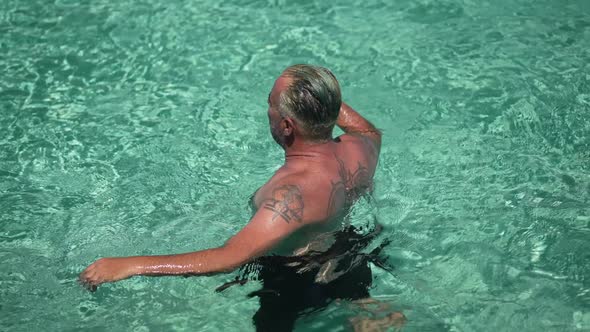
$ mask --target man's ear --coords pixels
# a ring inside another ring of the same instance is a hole
[[[290,118],[287,117],[282,119],[281,126],[283,136],[291,136],[293,133],[295,129],[293,120]]]

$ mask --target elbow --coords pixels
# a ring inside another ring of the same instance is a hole
[[[378,145],[381,145],[382,137],[382,131],[376,128],[374,134],[376,143],[378,143]]]
[[[374,148],[378,151],[379,151],[381,146],[382,140],[382,132],[378,129],[373,127],[373,128],[367,136],[369,139],[373,144]]]

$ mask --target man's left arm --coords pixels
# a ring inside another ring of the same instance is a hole
[[[93,263],[81,273],[80,280],[84,285],[91,289],[105,282],[113,282],[138,275],[160,276],[165,275],[203,275],[229,272],[261,255],[268,252],[282,240],[304,225],[303,214],[303,197],[298,185],[283,185],[275,187],[272,197],[266,200],[247,225],[239,232],[231,238],[221,247],[188,253],[171,255],[102,258]]]

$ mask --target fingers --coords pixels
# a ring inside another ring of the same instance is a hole
[[[80,274],[79,279],[79,284],[88,290],[92,292],[96,291],[98,286],[103,282],[99,275],[95,269],[95,264],[93,264],[88,267]]]
[[[79,280],[79,284],[86,289],[91,292],[95,292],[97,289],[98,285],[92,283],[91,281],[80,278]]]
[[[91,292],[95,292],[96,291],[98,286],[96,285],[95,285],[81,281],[80,280],[79,284],[87,290]]]

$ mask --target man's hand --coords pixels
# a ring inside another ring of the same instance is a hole
[[[134,275],[134,265],[132,261],[133,257],[119,257],[117,258],[101,258],[86,268],[80,275],[79,279],[80,283],[93,292],[101,283],[112,282],[128,278]]]

